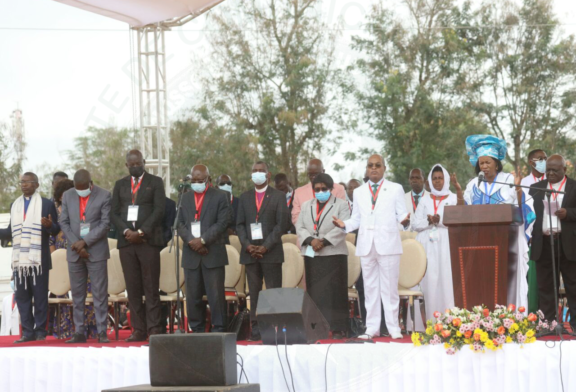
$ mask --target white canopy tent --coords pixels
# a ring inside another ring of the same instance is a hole
[[[164,179],[167,196],[170,192],[169,145],[169,130],[167,108],[167,90],[166,57],[164,31],[174,27],[183,25],[217,5],[225,0],[53,0],[61,3],[127,23],[137,34],[139,97],[139,103],[140,147],[145,158],[148,169]]]

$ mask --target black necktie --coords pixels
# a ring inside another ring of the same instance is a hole
[[[420,196],[418,195],[414,195],[414,202],[417,208],[418,205]]]

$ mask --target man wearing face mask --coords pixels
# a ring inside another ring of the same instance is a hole
[[[107,321],[108,309],[107,292],[108,286],[107,261],[110,257],[107,235],[110,224],[111,193],[93,184],[89,171],[81,169],[74,174],[74,188],[65,192],[62,198],[62,210],[60,218],[60,224],[65,236],[68,241],[67,256],[73,302],[73,313],[75,329],[74,336],[65,343],[86,343],[85,329],[85,304],[87,292],[87,279],[90,278],[98,335],[98,343],[109,343],[107,336]]]
[[[226,326],[226,302],[224,286],[225,272],[225,267],[228,263],[226,247],[226,233],[231,217],[228,193],[210,187],[209,169],[203,165],[195,165],[191,171],[191,185],[193,192],[188,192],[183,196],[179,218],[178,233],[185,244],[182,257],[186,287],[188,320],[193,332],[204,332],[206,321],[206,305],[202,299],[204,293],[206,293],[211,312],[212,332],[225,332]]]
[[[118,246],[122,267],[126,281],[132,325],[135,330],[127,340],[128,342],[143,341],[150,335],[162,333],[161,322],[161,310],[159,294],[160,260],[160,251],[164,246],[163,223],[165,211],[165,191],[162,179],[145,171],[145,161],[140,150],[132,150],[126,154],[126,165],[130,175],[117,181],[113,190],[111,214],[110,218],[118,233]],[[145,294],[146,299],[145,304],[142,299]]]
[[[237,213],[238,208],[239,200],[233,196],[232,188],[233,184],[232,180],[230,176],[225,174],[223,174],[218,177],[217,182],[217,187],[221,190],[227,192],[229,195],[230,201],[230,205],[232,209],[232,218],[230,222],[228,230],[228,234],[231,235],[235,234],[235,224]]]
[[[266,162],[258,161],[252,166],[252,180],[255,185],[255,189],[246,192],[241,195],[239,204],[236,229],[242,248],[240,262],[245,265],[250,295],[250,313],[252,329],[251,340],[261,340],[256,320],[256,312],[259,294],[262,288],[263,279],[265,280],[267,289],[280,288],[282,284],[282,264],[284,260],[284,255],[281,237],[286,230],[288,217],[285,194],[269,186],[270,174]]]

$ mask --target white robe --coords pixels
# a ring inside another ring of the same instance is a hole
[[[465,202],[469,205],[490,204],[510,204],[518,206],[517,194],[514,186],[503,185],[499,184],[488,184],[482,183],[478,188],[478,179],[472,179],[467,185],[464,195]],[[514,304],[518,307],[523,306],[528,308],[528,301],[527,297],[528,291],[527,277],[529,256],[528,258],[528,246],[525,232],[521,227],[518,231],[518,260],[517,279],[515,287],[508,287],[508,303]],[[495,180],[499,182],[504,182],[510,184],[514,184],[514,177],[512,174],[499,172]],[[526,211],[523,211],[524,220],[526,218]],[[472,307],[481,304],[471,304]],[[508,304],[499,304],[507,307]],[[531,212],[532,210],[528,205],[527,207]]]
[[[416,238],[423,246],[426,252],[427,258],[427,268],[426,273],[421,283],[421,288],[424,294],[426,306],[426,319],[432,319],[434,311],[439,311],[443,313],[445,309],[454,307],[454,299],[448,229],[443,223],[444,211],[445,206],[453,206],[457,204],[457,197],[454,193],[450,193],[447,198],[439,202],[437,213],[440,215],[440,222],[436,227],[438,235],[438,241],[430,242],[430,234],[434,226],[429,224],[427,217],[429,215],[434,215],[434,202],[430,195],[424,196],[421,200],[416,211],[412,227],[418,233]],[[416,317],[416,319],[421,321],[421,318]]]

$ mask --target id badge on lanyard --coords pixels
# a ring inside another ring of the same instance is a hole
[[[128,210],[127,221],[130,222],[136,222],[138,219],[138,214],[139,206],[137,205],[130,205],[129,207],[128,205]]]
[[[192,222],[191,225],[191,232],[194,238],[200,238],[201,236],[201,222],[197,221],[198,222]]]
[[[367,229],[370,230],[374,230],[375,228],[375,216],[373,212],[368,216],[367,223]]]
[[[80,223],[80,236],[82,239],[86,237],[89,233],[90,231],[90,223]]]
[[[429,236],[430,243],[431,242],[437,242],[439,239],[439,233],[438,229],[436,225],[434,225],[430,231]]]
[[[263,238],[262,224],[258,222],[257,223],[253,223],[250,225],[251,229],[251,236],[252,240],[262,240]]]

